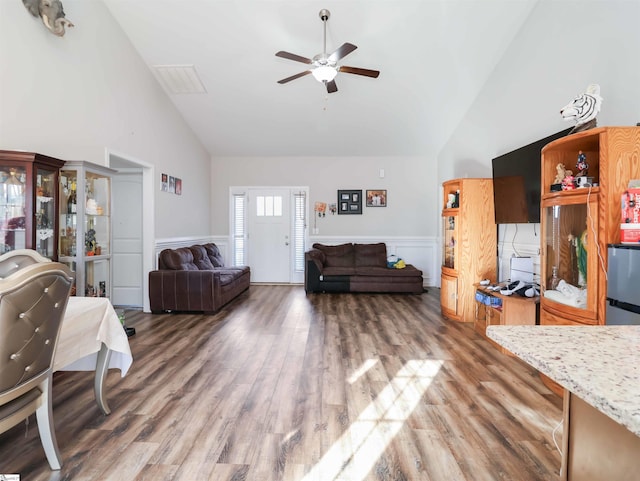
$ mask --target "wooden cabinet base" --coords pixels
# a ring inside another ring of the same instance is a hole
[[[564,415],[563,454],[561,473],[561,480],[580,481],[604,480],[611,481],[618,481],[636,479],[640,470],[640,438],[623,426],[619,424],[575,395],[567,391],[565,395],[564,408]]]
[[[543,374],[540,373],[539,375],[544,385],[554,393],[560,397],[563,397],[564,393],[564,388],[554,381],[549,378]]]

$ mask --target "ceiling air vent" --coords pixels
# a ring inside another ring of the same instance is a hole
[[[167,91],[171,94],[181,94],[206,93],[206,90],[195,69],[194,65],[154,65],[153,67],[159,80]]]

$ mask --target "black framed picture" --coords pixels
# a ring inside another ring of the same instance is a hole
[[[362,214],[362,190],[338,190],[338,214]]]
[[[366,207],[387,207],[387,190],[366,190]]]

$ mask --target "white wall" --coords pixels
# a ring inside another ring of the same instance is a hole
[[[214,158],[212,181],[212,223],[216,234],[228,234],[229,200],[229,186],[272,186],[305,185],[310,187],[310,207],[316,202],[337,203],[337,189],[363,189],[386,189],[388,196],[387,208],[363,207],[363,215],[330,215],[316,221],[320,236],[330,236],[366,235],[373,236],[437,236],[437,225],[432,221],[440,207],[436,177],[427,159],[416,157],[301,157],[255,158]],[[384,169],[384,178],[379,177],[380,169]]]
[[[345,242],[386,242],[388,254],[394,253],[423,271],[425,285],[435,285],[439,283],[439,270],[437,235],[437,223],[433,221],[440,209],[440,196],[435,173],[429,165],[435,162],[419,157],[316,157],[240,158],[214,158],[212,180],[212,224],[217,235],[228,235],[229,203],[229,186],[284,186],[303,185],[309,187],[310,217],[309,221],[310,243],[339,244]],[[344,215],[327,213],[323,219],[313,215],[314,202],[337,203],[337,193],[339,189],[361,189],[364,194],[367,189],[387,189],[387,207],[367,207],[363,204],[363,215]],[[384,178],[380,178],[380,169],[384,169]],[[312,233],[315,226],[318,233]]]
[[[624,0],[590,1],[540,0],[462,121],[438,157],[438,174],[440,181],[458,177],[490,177],[492,158],[571,126],[561,120],[559,110],[576,95],[582,93],[590,83],[599,83],[604,101],[597,125],[634,125],[640,121],[640,63],[637,56],[640,51],[640,2]],[[508,261],[514,243],[517,251],[536,252],[540,244],[539,225],[519,225],[517,234],[513,225],[506,233],[501,229],[501,248]]]
[[[105,165],[105,148],[154,166],[158,187],[162,172],[181,178],[183,182],[183,196],[171,195],[155,190],[155,237],[168,237],[210,234],[210,207],[209,198],[210,158],[137,54],[105,6],[102,1],[64,0],[66,16],[76,25],[62,38],[56,37],[47,30],[39,19],[32,17],[19,0],[0,0],[0,148],[34,151],[68,160],[85,160]]]

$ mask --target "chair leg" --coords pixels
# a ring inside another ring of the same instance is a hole
[[[36,411],[37,424],[42,444],[48,461],[52,470],[59,470],[62,466],[62,461],[56,439],[52,411],[52,376],[48,375],[47,380],[40,385],[42,392],[42,401],[40,406]]]

